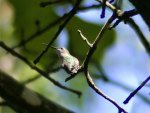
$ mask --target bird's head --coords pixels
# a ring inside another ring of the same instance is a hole
[[[62,47],[55,47],[51,46],[51,48],[56,49],[57,52],[60,57],[64,57],[70,54],[68,50],[66,48]]]

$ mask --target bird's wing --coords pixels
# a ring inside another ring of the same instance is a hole
[[[78,59],[74,57],[74,61],[72,67],[71,66],[71,70],[73,73],[77,73],[77,72],[79,68],[79,63]]]

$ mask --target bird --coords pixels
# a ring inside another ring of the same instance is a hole
[[[67,73],[72,75],[77,73],[80,67],[79,62],[79,61],[76,57],[72,56],[66,48],[62,47],[57,47],[51,46],[51,48],[55,49],[57,53],[61,60],[62,64],[61,65],[63,68]]]

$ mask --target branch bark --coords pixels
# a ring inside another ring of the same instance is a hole
[[[11,54],[12,55],[23,61],[25,63],[32,69],[36,71],[44,77],[48,79],[50,81],[55,85],[63,89],[71,92],[77,94],[80,98],[81,92],[79,91],[77,91],[73,89],[67,87],[61,84],[57,81],[50,77],[48,73],[42,70],[34,65],[26,58],[15,51],[7,46],[4,42],[0,41],[0,47],[1,47]]]
[[[150,7],[149,8],[150,1],[148,0],[129,0],[136,8],[139,12],[140,14],[141,15],[148,26],[150,30],[150,20],[149,22],[150,16],[150,11],[149,13]]]
[[[20,113],[73,113],[73,111],[68,110],[65,108],[45,98],[39,94],[29,89],[18,82],[7,74],[0,70],[0,96],[6,101],[9,106],[17,112]]]

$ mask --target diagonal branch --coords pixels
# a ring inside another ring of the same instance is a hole
[[[129,102],[132,97],[134,97],[141,88],[144,87],[145,84],[150,80],[150,76],[149,75],[146,79],[146,81],[145,79],[139,87],[138,87],[131,93],[130,94],[123,103],[126,104]]]
[[[16,45],[12,47],[14,49],[18,47],[24,46],[25,45],[36,38],[38,36],[39,36],[48,30],[49,30],[53,27],[61,22],[65,19],[67,18],[70,13],[70,12],[63,15],[63,16],[48,24],[45,28],[41,29],[37,32],[37,31],[30,36],[25,38],[24,39],[24,40],[20,42]],[[83,11],[95,8],[98,8],[102,5],[97,4],[99,5],[95,5],[80,7],[78,8],[77,12],[82,11]]]
[[[62,0],[55,0],[57,1],[52,1],[42,2],[40,3],[40,7],[45,7],[49,5],[55,4],[63,2],[66,2],[64,0],[60,1]]]
[[[16,45],[12,47],[14,49],[21,46],[25,45],[29,42],[33,40],[38,36],[39,36],[48,30],[52,28],[56,25],[58,24],[65,19],[68,14],[64,14],[63,16],[57,19],[51,23],[48,24],[45,28],[41,29],[37,32],[37,31],[30,36],[24,39],[27,39],[22,41]]]
[[[34,64],[37,64],[40,60],[43,55],[47,52],[49,48],[52,44],[57,38],[67,24],[76,13],[77,9],[78,9],[80,4],[82,0],[77,0],[76,4],[75,5],[71,11],[70,10],[69,15],[62,25],[61,24],[58,30],[52,39],[48,44],[44,50],[43,48],[43,50],[37,57],[34,61]]]
[[[102,7],[101,18],[104,18],[105,17],[105,13],[106,5],[107,0],[103,0],[102,5]]]
[[[137,24],[135,23],[133,19],[129,18],[127,19],[126,20],[126,21],[134,30],[138,35],[140,40],[141,40],[142,43],[148,54],[150,55],[150,45],[146,38],[145,37],[142,32],[139,28]],[[113,11],[115,11],[115,9],[118,15],[122,15],[122,16],[127,14],[127,13],[122,11],[123,10],[117,9],[116,8],[116,7],[111,4],[110,3],[106,1],[106,3],[107,7],[108,7]],[[135,10],[132,10],[132,13],[128,13],[128,17],[129,16],[133,16],[139,13]],[[104,2],[102,0],[98,0],[100,2]]]
[[[113,20],[113,15],[112,15],[105,24],[100,31],[97,36],[93,43],[92,42],[92,47],[90,48],[84,61],[84,66],[87,67],[88,67],[88,64],[97,47],[98,45],[98,44],[102,38],[105,32],[109,27],[111,23]]]
[[[83,66],[85,75],[88,83],[91,88],[97,93],[104,98],[113,104],[118,108],[118,113],[123,113],[121,112],[126,113],[127,113],[123,108],[119,106],[116,102],[109,97],[104,94],[94,83],[89,73],[88,68],[89,60],[90,62],[91,58],[95,51],[98,45],[104,34],[109,27],[114,18],[115,11],[113,14],[108,20],[102,28],[95,39],[92,44],[92,46],[93,47],[89,48],[89,50],[85,59],[82,66]],[[84,38],[86,39],[85,36]]]
[[[20,113],[73,113],[73,111],[67,109],[51,101],[39,94],[29,89],[11,77],[11,75],[9,75],[0,70],[0,96],[5,100],[7,105],[9,106],[17,112]]]
[[[123,108],[118,105],[115,101],[102,92],[94,83],[88,71],[88,70],[85,69],[84,73],[85,73],[86,78],[89,85],[93,90],[104,98],[113,104],[118,108],[118,113],[123,113],[121,112],[126,113],[127,113]]]
[[[21,83],[23,84],[27,84],[32,82],[40,78],[42,76],[39,75],[37,75],[33,77],[26,80]]]
[[[127,11],[124,11],[120,10],[118,6],[117,5],[116,7],[111,4],[110,3],[106,1],[106,5],[112,10],[113,10],[113,13],[115,10],[116,14],[114,18],[114,21],[117,17],[118,19],[114,24],[114,25],[110,27],[110,29],[115,27],[122,21],[124,21],[126,23],[129,18],[138,14],[138,11],[135,9]],[[105,2],[102,0],[97,0],[98,2],[103,3]],[[116,5],[119,4],[117,2],[119,1],[116,1]]]
[[[61,84],[60,83],[49,76],[48,73],[40,69],[28,61],[28,59],[14,51],[14,50],[5,45],[1,40],[0,43],[0,47],[1,47],[11,54],[12,55],[18,58],[28,65],[30,68],[36,71],[40,74],[42,75],[50,81],[55,85],[63,89],[71,92],[77,94],[80,98],[81,92],[79,91],[77,91],[73,89],[67,87]]]
[[[142,32],[139,27],[134,21],[133,19],[129,19],[128,22],[129,24],[133,29],[139,37],[139,38],[141,42],[148,54],[150,57],[150,44]]]

